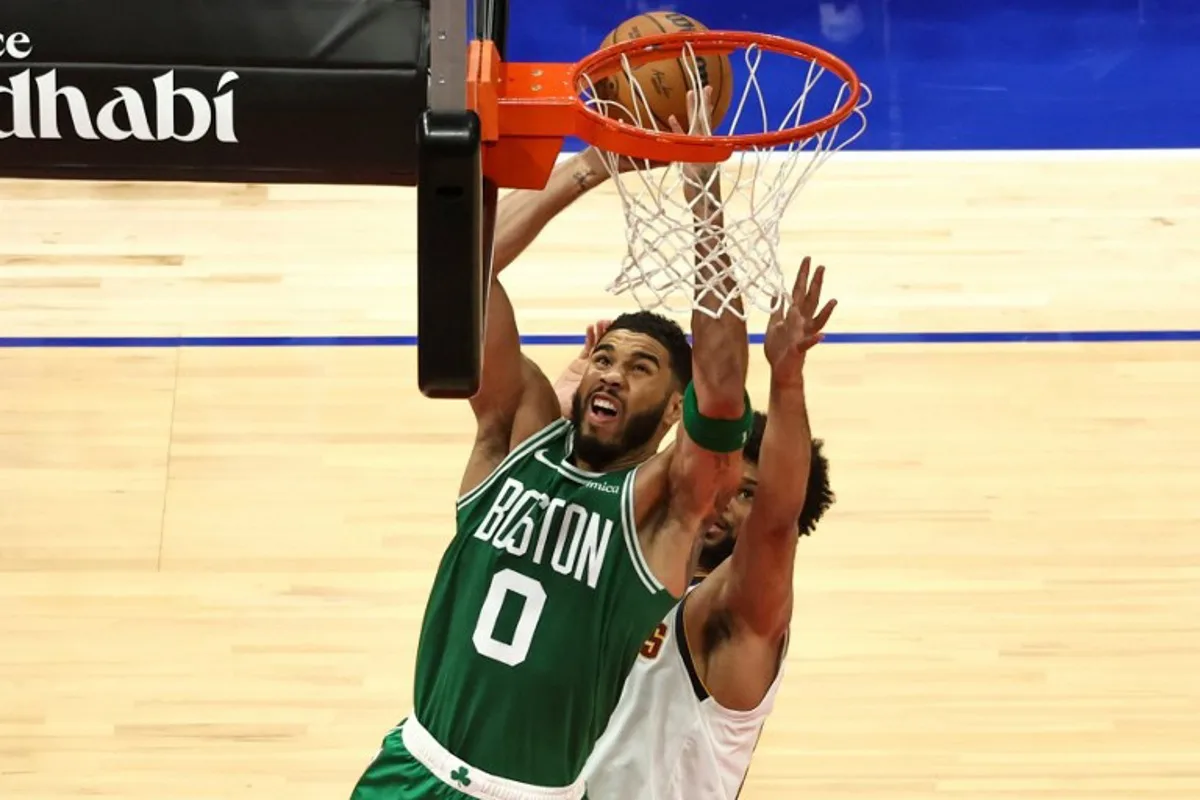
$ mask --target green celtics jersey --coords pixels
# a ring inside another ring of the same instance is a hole
[[[626,677],[644,640],[676,601],[655,578],[642,557],[633,518],[634,468],[605,473],[584,472],[569,462],[574,426],[559,419],[515,448],[484,482],[457,501],[457,535],[441,561],[425,614],[416,665],[415,716],[437,741],[466,763],[502,778],[546,787],[565,786],[575,781],[616,705]]]

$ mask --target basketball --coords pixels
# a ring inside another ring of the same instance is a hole
[[[690,56],[681,53],[678,58],[667,58],[635,67],[633,71],[645,100],[635,99],[627,76],[623,70],[596,83],[596,94],[601,100],[617,102],[620,108],[603,103],[600,110],[610,116],[620,116],[624,108],[624,121],[635,124],[639,121],[628,111],[641,109],[641,127],[670,130],[669,119],[673,114],[686,132],[688,125],[687,93],[692,87],[689,77]],[[695,19],[675,11],[647,12],[629,19],[617,26],[603,41],[601,46],[606,47],[619,41],[681,31],[704,31],[709,29]],[[713,125],[715,131],[729,108],[733,91],[732,71],[728,55],[696,55],[694,72],[698,72],[702,86],[712,85]],[[645,117],[647,111],[654,116],[653,122]]]

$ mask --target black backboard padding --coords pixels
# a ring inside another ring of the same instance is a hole
[[[0,31],[28,33],[34,50],[26,65],[107,63],[122,64],[312,68],[321,67],[427,68],[427,38],[428,0],[4,0],[0,5]]]
[[[269,0],[3,0],[5,33],[27,33],[33,50],[26,60],[0,59],[0,88],[27,70],[33,78],[55,69],[58,87],[76,86],[87,99],[92,116],[115,95],[115,86],[132,86],[144,99],[150,120],[155,119],[153,79],[172,69],[177,87],[191,87],[214,97],[218,78],[228,69],[237,72],[233,104],[238,142],[219,142],[211,135],[194,142],[84,139],[68,124],[62,125],[62,139],[6,137],[0,144],[0,177],[69,179],[414,185],[416,178],[416,123],[427,106],[428,64],[428,0]],[[0,92],[0,130],[13,128],[13,99]],[[190,109],[182,101],[176,104],[181,129],[190,125]],[[69,119],[65,102],[60,102],[60,118]]]
[[[469,398],[478,391],[482,364],[486,262],[492,243],[487,218],[494,215],[497,191],[483,180],[478,117],[471,111],[429,111],[422,115],[420,126],[420,182],[418,188],[418,385],[426,396],[436,398]]]

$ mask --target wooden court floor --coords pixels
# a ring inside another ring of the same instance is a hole
[[[415,388],[415,351],[402,347],[0,347],[0,798],[7,800],[324,800],[344,798],[386,729],[408,710],[419,615],[451,523],[452,500],[472,434],[466,404],[423,400]],[[1196,800],[1200,778],[1200,343],[825,344],[809,358],[811,416],[829,451],[838,503],[798,556],[797,607],[786,682],[755,759],[745,798],[836,800]],[[954,331],[1200,328],[1200,159],[1186,155],[1060,157],[834,158],[788,216],[787,258],[811,253],[829,266],[835,331]],[[398,334],[414,332],[413,197],[408,190],[0,182],[0,337]],[[507,277],[524,332],[577,333],[595,317],[629,308],[603,291],[620,254],[617,198],[601,190],[560,218]],[[530,351],[552,373],[574,356],[574,346]],[[762,401],[766,378],[757,350],[751,393]]]

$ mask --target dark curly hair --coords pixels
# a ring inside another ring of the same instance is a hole
[[[670,359],[670,368],[682,391],[692,380],[692,349],[687,337],[681,327],[674,321],[656,313],[644,311],[621,314],[613,320],[605,334],[617,330],[624,330],[649,336],[661,344],[668,352]]]
[[[798,523],[799,536],[811,535],[819,521],[837,499],[830,486],[828,461],[823,452],[823,441],[819,439],[811,439],[811,461],[805,500]],[[743,448],[743,455],[746,460],[758,464],[762,441],[767,422],[767,415],[756,411],[753,416],[753,426],[749,437]]]

